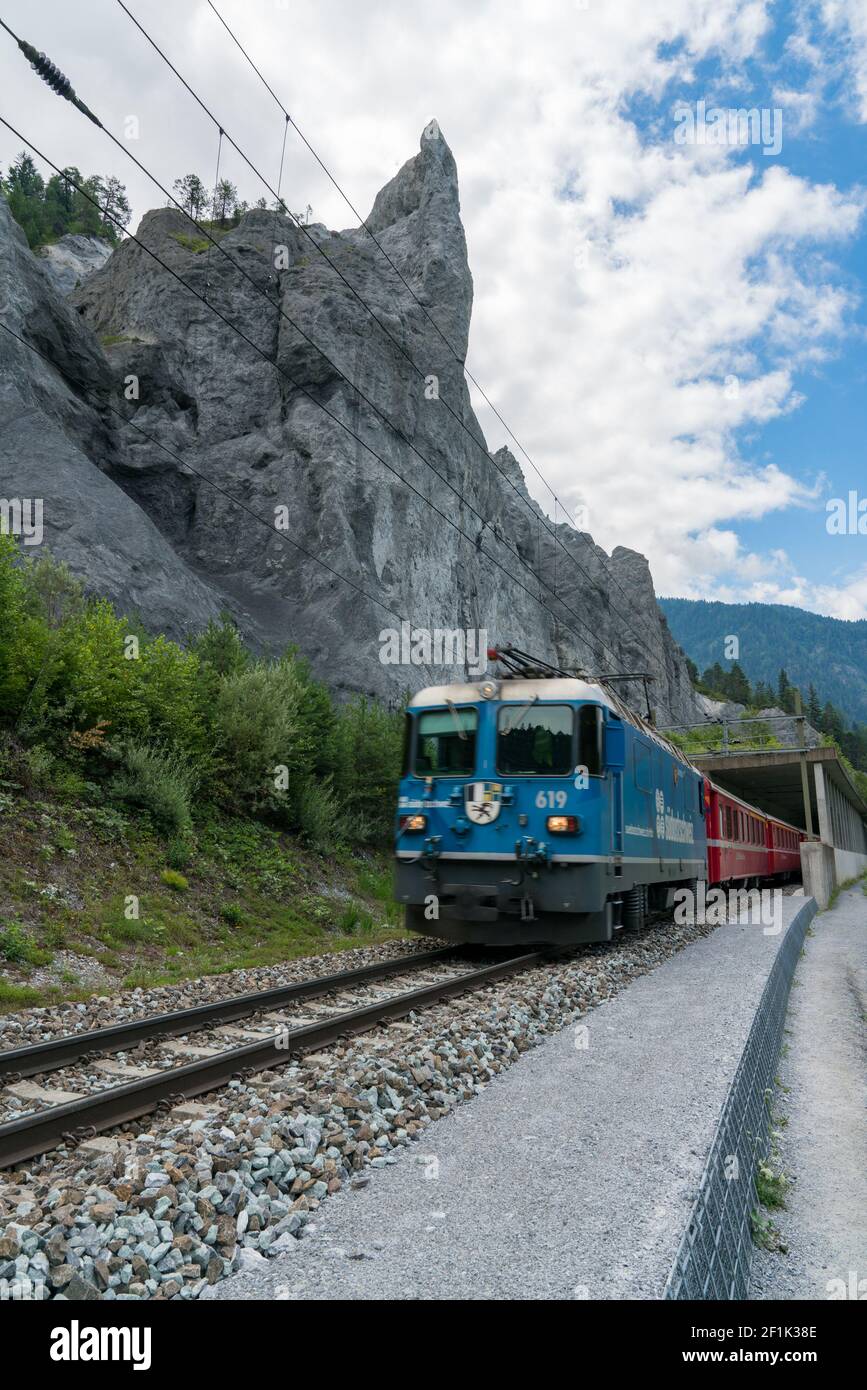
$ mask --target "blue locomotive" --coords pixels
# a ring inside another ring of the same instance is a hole
[[[642,926],[649,911],[670,905],[674,890],[706,877],[706,837],[703,777],[677,749],[627,706],[607,683],[578,679],[507,647],[494,654],[507,667],[504,677],[423,689],[409,703],[396,829],[396,894],[412,930],[460,942],[499,945],[608,941],[621,926]]]

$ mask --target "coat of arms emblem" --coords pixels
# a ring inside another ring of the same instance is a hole
[[[500,783],[479,781],[466,784],[464,797],[466,814],[470,821],[476,824],[489,824],[496,820],[500,811],[502,795],[502,787]]]

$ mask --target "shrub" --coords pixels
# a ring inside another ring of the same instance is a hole
[[[184,892],[188,890],[189,886],[189,882],[183,874],[173,869],[166,869],[161,872],[160,878],[164,885],[177,892]]]
[[[280,805],[285,803],[275,785],[275,768],[286,766],[291,784],[298,785],[313,764],[313,740],[302,716],[303,682],[291,657],[270,663],[260,662],[225,679],[219,689],[214,714],[214,746],[220,778],[227,793],[256,804]]]
[[[340,803],[344,807],[347,832],[355,843],[384,842],[390,834],[400,766],[404,719],[400,712],[391,711],[361,697],[339,709],[334,737],[335,787]]]
[[[350,901],[344,908],[336,924],[339,933],[345,935],[353,935],[358,932],[371,933],[375,928],[376,924],[370,912]]]
[[[157,828],[170,835],[183,837],[190,832],[192,825],[190,801],[197,784],[197,778],[187,759],[175,751],[164,747],[128,742],[120,747],[125,768],[113,779],[112,792],[116,800],[148,810]]]
[[[10,963],[17,964],[23,963],[40,964],[45,963],[51,956],[37,949],[29,933],[18,921],[0,923],[0,956]]]
[[[345,829],[331,778],[327,777],[323,781],[308,780],[302,785],[297,795],[295,812],[298,828],[312,849],[325,853],[336,850],[345,837]]]
[[[166,849],[166,859],[170,867],[177,870],[185,868],[190,863],[193,853],[193,848],[191,842],[183,836],[173,836],[168,842]]]
[[[222,908],[220,914],[224,921],[231,925],[240,925],[244,923],[245,919],[245,914],[243,909],[238,903],[229,903]]]

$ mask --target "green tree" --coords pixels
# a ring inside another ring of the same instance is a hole
[[[44,198],[44,182],[31,156],[22,151],[10,167],[5,180],[5,191],[12,214],[24,232],[32,249],[43,243],[47,230],[47,222]]]
[[[829,736],[839,743],[842,742],[844,730],[841,715],[830,701],[825,704],[821,717],[819,726],[821,732]]]
[[[221,225],[228,222],[236,210],[238,203],[238,191],[235,185],[228,179],[221,179],[216,185],[211,203],[211,213],[213,221]]]
[[[125,187],[117,177],[110,176],[102,182],[101,219],[104,234],[113,239],[118,237],[118,223],[125,228],[129,222],[131,215],[131,210]]]
[[[208,195],[206,187],[197,174],[190,173],[174,181],[173,188],[175,194],[184,209],[194,220],[198,220],[208,204]]]
[[[778,680],[778,698],[780,707],[786,712],[790,713],[794,712],[794,692],[785,669],[780,669]]]
[[[730,700],[749,706],[751,700],[751,689],[749,681],[739,664],[735,661],[726,677],[726,691]]]

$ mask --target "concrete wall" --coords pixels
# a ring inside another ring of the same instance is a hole
[[[806,841],[801,843],[801,860],[804,891],[806,896],[814,898],[820,911],[826,908],[837,882],[835,851],[831,846],[819,841]]]
[[[847,880],[858,877],[867,870],[867,855],[843,849],[835,848],[836,882],[841,883]]]

